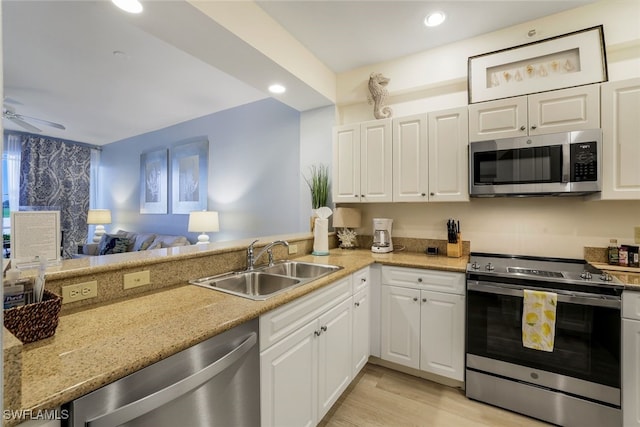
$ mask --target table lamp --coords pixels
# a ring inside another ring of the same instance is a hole
[[[198,237],[197,245],[208,244],[210,239],[206,232],[219,232],[219,219],[217,211],[194,211],[189,214],[188,232],[202,232]]]
[[[88,211],[87,220],[87,224],[92,225],[96,225],[93,240],[93,242],[98,243],[101,239],[105,232],[104,224],[111,224],[112,220],[111,215],[111,211],[108,209],[92,209]]]
[[[334,211],[333,218],[333,227],[338,229],[337,234],[340,243],[339,247],[343,249],[355,249],[357,246],[357,235],[355,228],[361,227],[361,214],[360,210],[353,208],[347,208],[339,207]]]

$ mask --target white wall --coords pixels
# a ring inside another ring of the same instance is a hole
[[[375,70],[390,78],[388,105],[394,109],[394,117],[467,105],[467,57],[526,43],[603,24],[608,61],[609,80],[620,80],[640,76],[640,2],[636,0],[605,0],[576,9],[393,61],[372,65],[338,75],[338,123],[343,124],[373,119],[372,108],[366,101],[368,75]],[[583,246],[607,247],[610,238],[617,238],[620,244],[633,244],[633,226],[640,226],[640,201],[592,201],[581,198],[518,198],[476,199],[461,203],[396,203],[349,205],[363,209],[363,227],[359,232],[370,235],[372,217],[389,217],[394,219],[393,236],[446,239],[445,228],[447,219],[453,217],[460,220],[464,240],[470,240],[472,251],[525,254],[583,258]],[[537,37],[527,38],[527,32],[535,27]]]

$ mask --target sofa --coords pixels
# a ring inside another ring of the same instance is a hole
[[[156,234],[154,233],[139,233],[120,230],[114,233],[104,234],[99,243],[90,243],[78,246],[78,256],[94,256],[156,249],[191,245],[186,236]]]

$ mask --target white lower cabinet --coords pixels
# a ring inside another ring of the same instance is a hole
[[[354,378],[366,364],[370,355],[371,311],[370,270],[368,267],[353,274],[353,293],[352,340],[352,378]]]
[[[636,427],[640,426],[640,292],[623,291],[622,322],[622,401],[623,423],[623,427]]]
[[[382,278],[381,311],[381,358],[408,367],[421,370],[459,381],[464,380],[464,274],[394,267],[383,267]]]
[[[368,267],[327,287],[295,300],[260,317],[261,351],[261,427],[285,427],[316,426],[348,386],[357,371],[363,367],[369,356],[369,320]],[[363,333],[367,338],[362,340]]]

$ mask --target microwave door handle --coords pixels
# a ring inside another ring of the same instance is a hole
[[[621,302],[619,298],[605,295],[591,294],[574,293],[556,290],[557,291],[532,287],[502,284],[497,285],[490,282],[477,281],[473,282],[467,282],[467,290],[493,294],[518,297],[523,299],[524,289],[547,291],[556,293],[558,302],[578,304],[582,305],[615,308],[621,308]]]
[[[562,147],[562,183],[569,183],[570,181],[571,156],[570,144],[563,144]]]
[[[84,424],[88,427],[104,427],[119,426],[156,409],[194,390],[207,382],[242,358],[258,341],[257,335],[254,331],[239,345],[216,361],[197,372],[167,387],[131,403],[125,405],[110,412],[89,420]]]

